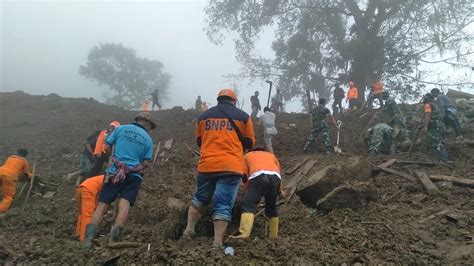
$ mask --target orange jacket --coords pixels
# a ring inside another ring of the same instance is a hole
[[[19,175],[23,173],[27,173],[30,177],[31,175],[29,172],[29,165],[28,161],[24,158],[19,156],[13,155],[9,157],[8,157],[3,166],[0,167],[0,175],[7,177],[7,178],[17,180]]]
[[[94,195],[94,198],[97,198],[102,188],[104,181],[104,175],[99,175],[97,176],[91,177],[87,179],[80,184],[80,188],[84,189],[90,192]]]
[[[217,105],[202,113],[198,118],[195,133],[196,140],[197,144],[200,148],[200,159],[197,170],[201,173],[224,172],[231,172],[240,174],[244,174],[244,161],[243,157],[244,149],[251,149],[255,142],[255,136],[252,121],[248,114],[237,108],[231,103],[224,102]],[[232,119],[239,129],[243,138],[243,143],[240,141],[236,132],[229,121],[221,110],[222,110]]]
[[[347,93],[346,99],[349,100],[354,99],[358,99],[358,91],[356,87],[354,86],[352,87],[350,87]]]
[[[376,95],[380,94],[383,90],[383,83],[379,80],[380,81],[376,81],[373,85],[373,91],[375,95]]]
[[[245,174],[249,180],[261,174],[277,174],[281,179],[280,172],[280,165],[278,160],[274,154],[270,152],[264,151],[253,151],[248,153],[244,156],[245,162]]]
[[[107,130],[102,130],[99,134],[98,138],[97,139],[95,148],[93,154],[95,156],[105,153],[106,144],[105,142]]]

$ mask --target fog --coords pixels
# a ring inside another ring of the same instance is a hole
[[[209,41],[204,30],[205,6],[207,1],[146,1],[142,2],[104,1],[1,1],[1,27],[0,90],[5,91],[21,90],[33,94],[44,94],[55,93],[67,97],[91,97],[104,102],[104,93],[108,87],[98,87],[94,81],[88,80],[78,74],[79,66],[86,64],[87,56],[92,47],[100,43],[121,43],[136,50],[138,56],[160,60],[164,65],[164,70],[172,75],[169,91],[169,100],[161,104],[166,108],[178,105],[188,108],[192,106],[197,95],[201,95],[204,101],[209,101],[214,104],[218,89],[233,84],[221,76],[239,71],[240,66],[235,57],[232,38],[228,38],[222,46],[216,46]],[[240,98],[246,97],[245,109],[250,109],[248,99],[255,89],[261,89],[261,102],[267,92],[267,84],[258,82],[247,87],[245,83],[239,84]],[[258,48],[263,54],[271,54],[271,43],[272,37],[270,33],[266,41],[264,37]]]

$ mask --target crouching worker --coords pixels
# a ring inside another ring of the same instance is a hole
[[[5,213],[9,208],[13,200],[14,196],[16,192],[16,186],[18,179],[20,175],[25,174],[31,178],[31,173],[29,173],[29,164],[26,158],[29,152],[25,149],[17,149],[17,155],[13,155],[7,158],[3,166],[0,167],[0,183],[2,200],[0,203],[0,214]]]
[[[106,138],[107,150],[111,150],[112,145],[114,147],[113,154],[113,164],[107,168],[103,187],[99,196],[99,203],[93,214],[91,221],[86,227],[85,237],[83,244],[85,249],[92,247],[92,241],[97,233],[98,227],[111,204],[118,198],[118,209],[117,216],[110,232],[109,243],[119,242],[125,223],[128,217],[130,206],[133,206],[138,195],[143,177],[143,170],[148,166],[153,154],[153,143],[151,138],[148,133],[150,129],[154,129],[156,125],[149,113],[144,112],[139,114],[135,119],[136,123],[133,123],[119,127],[115,130]]]
[[[395,133],[393,128],[386,124],[382,123],[379,123],[374,126],[368,129],[364,141],[368,147],[370,156],[372,157],[381,154],[393,155],[395,152],[395,147],[394,143]]]
[[[92,177],[82,182],[76,190],[76,199],[78,210],[78,217],[76,229],[76,236],[81,240],[79,241],[84,241],[85,237],[86,226],[90,223],[93,213],[97,206],[98,200],[99,195],[103,185],[104,179],[104,175],[97,175],[99,176]]]
[[[246,173],[247,178],[246,183],[247,187],[247,191],[243,199],[242,212],[240,224],[240,234],[237,236],[229,236],[232,238],[249,238],[253,225],[258,203],[263,196],[265,199],[265,214],[269,221],[269,238],[272,239],[278,236],[279,221],[276,203],[279,192],[284,196],[284,192],[281,188],[281,178],[279,161],[273,153],[258,148],[251,151],[245,155]]]

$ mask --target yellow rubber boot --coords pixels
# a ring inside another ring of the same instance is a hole
[[[273,217],[269,219],[269,237],[270,239],[274,239],[277,238],[279,229],[279,217]]]
[[[241,218],[239,232],[241,233],[237,236],[229,236],[232,238],[247,238],[249,237],[252,230],[255,215],[252,213],[242,213]]]

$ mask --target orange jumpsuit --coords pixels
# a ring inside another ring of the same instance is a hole
[[[0,213],[6,212],[9,208],[13,200],[14,196],[16,192],[16,185],[19,175],[23,173],[27,173],[30,177],[29,169],[29,165],[28,161],[24,158],[19,156],[14,155],[9,157],[8,157],[4,165],[0,167],[0,175],[1,193],[3,197],[2,201],[0,203]]]
[[[99,195],[103,185],[104,175],[100,175],[86,179],[84,182],[83,181],[80,185],[76,190],[76,199],[78,210],[78,217],[76,229],[76,234],[82,242],[85,238],[85,231],[86,227],[90,222],[93,214],[97,205]]]

